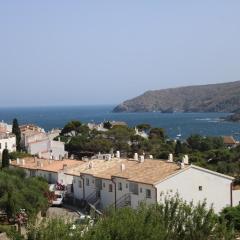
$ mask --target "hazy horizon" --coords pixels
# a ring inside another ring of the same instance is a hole
[[[189,0],[177,1],[126,1],[114,2],[109,0],[97,1],[75,1],[67,2],[59,0],[34,2],[29,0],[18,1],[14,0],[0,3],[0,25],[1,29],[0,48],[0,107],[90,106],[105,105],[115,105],[144,93],[145,91],[192,85],[199,85],[238,81],[240,77],[240,48],[239,44],[240,36],[239,27],[240,17],[239,12],[240,2],[236,0],[231,1],[221,0],[193,2]]]

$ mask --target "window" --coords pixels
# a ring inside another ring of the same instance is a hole
[[[199,186],[199,191],[202,191],[202,186]]]
[[[105,183],[103,183],[103,188],[105,188]]]
[[[94,182],[96,181],[92,180],[92,184],[96,183]]]
[[[0,144],[0,150],[1,148],[1,142]]]
[[[81,187],[82,189],[82,181],[80,179],[78,183],[80,189]]]
[[[146,189],[146,198],[151,198],[151,190],[150,189]]]
[[[142,188],[140,188],[140,193],[142,193]]]
[[[109,192],[112,192],[113,191],[112,186],[112,184],[109,184]]]
[[[122,191],[122,183],[120,181],[118,184],[118,190],[121,191]]]
[[[126,188],[128,188],[128,184],[126,184]]]
[[[5,143],[5,149],[9,148],[8,147],[8,145],[6,141]]]
[[[138,195],[138,184],[136,183],[130,183],[129,188],[130,188],[130,192],[131,192],[136,195]]]
[[[90,179],[86,178],[86,185],[89,186],[89,180]]]

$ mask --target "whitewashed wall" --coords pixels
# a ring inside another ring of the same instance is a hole
[[[74,197],[79,200],[83,199],[84,195],[83,197],[83,182],[81,178],[79,177],[81,176],[73,176],[73,187]],[[78,182],[81,182],[81,186],[80,188],[80,183]]]
[[[103,208],[103,209],[109,206],[109,205],[113,205],[115,200],[115,187],[112,181],[111,180],[107,180],[103,179],[102,182],[102,189],[100,194],[101,196],[101,208]],[[112,184],[112,192],[109,192],[109,184]]]
[[[231,183],[232,181],[214,174],[208,173],[198,169],[191,168],[178,174],[160,183],[156,186],[158,191],[157,192],[157,200],[160,202],[161,198],[160,194],[162,193],[166,194],[168,192],[173,195],[177,192],[179,193],[180,197],[189,202],[193,201],[195,203],[201,202],[206,200],[207,204],[209,207],[213,204],[214,209],[217,213],[221,211],[225,206],[230,206],[231,202]],[[201,185],[202,187],[202,191],[198,190]]]
[[[237,206],[240,205],[240,190],[233,190],[232,194],[233,192],[233,197],[232,195],[233,199],[233,206]]]
[[[2,157],[2,153],[5,148],[7,148],[9,152],[17,151],[16,150],[16,138],[15,136],[11,136],[11,137],[0,139],[0,160]]]
[[[151,185],[144,184],[138,183],[138,195],[134,194],[131,194],[131,207],[133,208],[137,208],[141,202],[148,204],[151,204],[156,203],[156,189]],[[148,188],[151,192],[151,197],[149,198],[146,197],[146,191]]]

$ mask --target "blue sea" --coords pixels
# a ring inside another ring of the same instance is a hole
[[[0,120],[4,120],[6,122],[11,123],[13,118],[17,118],[20,124],[33,123],[38,125],[48,130],[55,128],[62,128],[69,120],[79,120],[85,123],[90,122],[98,123],[103,121],[112,120],[119,120],[127,122],[131,127],[141,123],[149,123],[151,126],[164,128],[170,138],[175,138],[180,133],[183,139],[187,138],[189,135],[197,133],[206,136],[233,135],[236,139],[240,140],[240,123],[226,122],[220,119],[230,114],[228,113],[161,113],[157,112],[145,113],[112,113],[113,106],[66,106],[62,107],[36,107],[14,108],[0,108]]]

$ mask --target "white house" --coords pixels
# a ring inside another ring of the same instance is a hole
[[[51,159],[59,160],[63,158],[67,158],[68,153],[65,150],[65,145],[63,142],[57,141],[52,140],[59,135],[60,131],[61,130],[55,129],[49,132],[46,132],[41,128],[37,126],[30,124],[28,125],[24,125],[20,127],[21,131],[21,143],[22,147],[24,147],[29,154],[34,155],[39,155],[40,158]]]
[[[1,122],[0,123],[0,133],[11,133],[12,131],[12,125],[10,125],[6,123],[3,121]]]
[[[49,184],[53,184],[60,183],[66,186],[69,191],[72,189],[73,176],[67,175],[64,173],[69,169],[75,167],[82,163],[81,161],[66,159],[59,161],[48,159],[42,159],[30,157],[23,159],[19,159],[11,161],[11,168],[19,168],[24,169],[25,172],[27,177],[33,176],[37,176],[45,178],[48,182]]]
[[[16,138],[14,134],[1,133],[0,136],[0,160],[2,157],[2,153],[4,149],[8,149],[9,153],[10,152],[16,151]]]
[[[40,155],[39,157],[47,159],[61,160],[63,158],[67,158],[68,153],[65,150],[65,145],[63,142],[50,140],[48,138],[39,141],[33,142],[28,144],[27,151],[29,153],[32,155]]]
[[[213,204],[214,210],[218,213],[225,207],[239,204],[240,196],[237,192],[232,191],[232,177],[215,172],[193,165],[189,165],[187,155],[181,164],[174,163],[171,156],[168,161],[164,160],[145,159],[141,156],[134,159],[122,159],[118,152],[117,157],[113,158],[82,160],[64,160],[60,161],[31,158],[22,160],[12,161],[11,166],[25,169],[28,176],[41,176],[47,179],[49,183],[59,182],[69,187],[67,188],[73,190],[74,197],[77,201],[83,199],[101,209],[111,206],[118,207],[130,206],[135,209],[142,201],[148,204],[164,201],[165,196],[178,194],[182,199],[195,204],[199,202],[206,201],[208,208]]]
[[[76,199],[88,199],[92,196],[96,196],[94,200],[98,203],[99,208],[105,208],[111,205],[118,207],[129,205],[135,209],[141,202],[154,203],[163,201],[163,196],[172,195],[178,193],[180,197],[189,202],[193,201],[195,204],[199,202],[205,201],[209,207],[213,204],[215,211],[220,212],[222,208],[233,205],[232,186],[233,178],[228,176],[224,175],[202,168],[193,165],[183,164],[179,165],[173,162],[169,162],[161,160],[146,159],[140,158],[140,160],[114,158],[110,160],[104,160],[94,159],[66,172],[66,174],[73,176],[73,183],[74,195]]]

